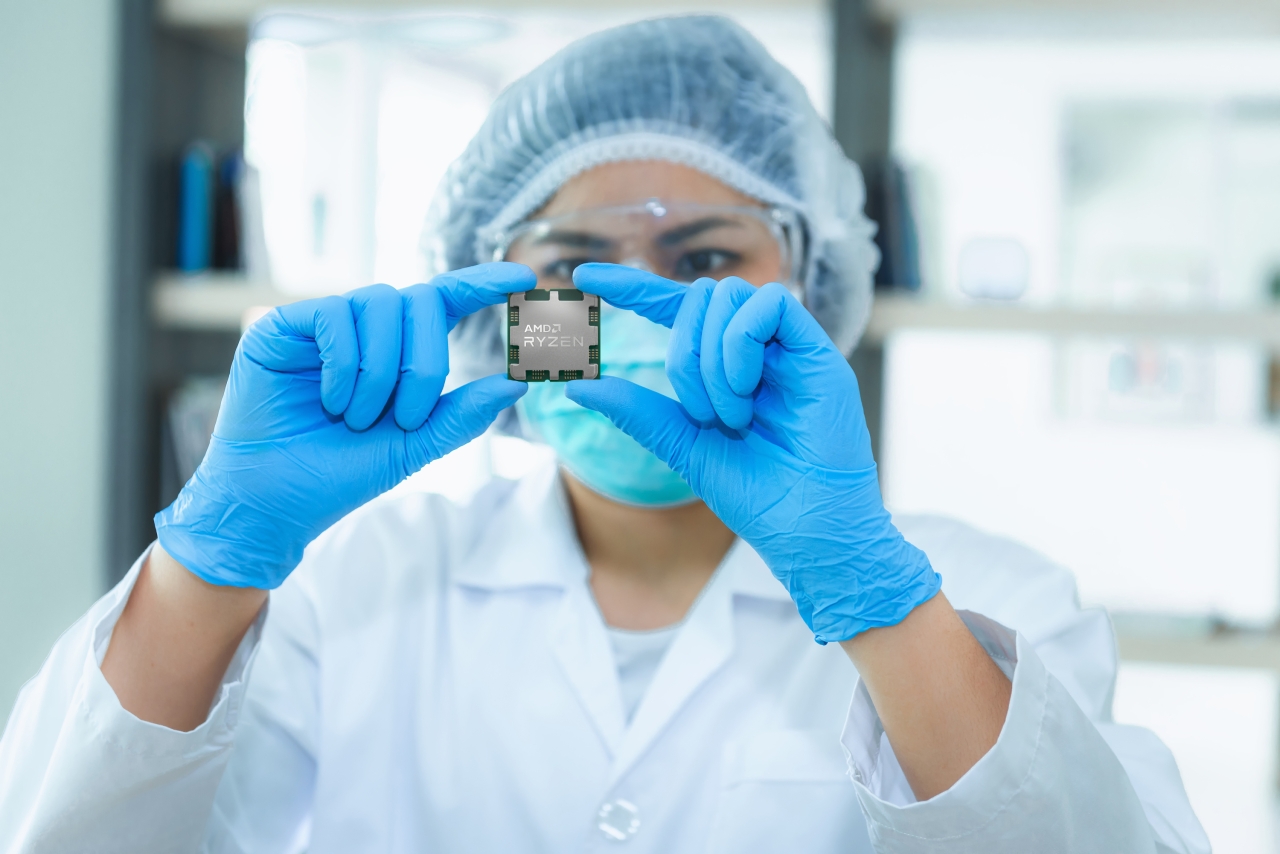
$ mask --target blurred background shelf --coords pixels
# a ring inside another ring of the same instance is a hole
[[[990,302],[951,303],[901,296],[885,296],[876,298],[866,336],[870,341],[881,341],[893,332],[906,329],[923,329],[939,331],[1026,332],[1065,336],[1109,337],[1114,336],[1233,341],[1242,341],[1280,347],[1280,311],[1269,307],[1246,310],[1138,310],[1061,307],[1039,307]]]
[[[247,313],[257,309],[273,307],[324,294],[320,293],[285,293],[268,282],[252,280],[238,273],[211,272],[192,275],[176,273],[163,273],[157,278],[152,294],[152,309],[155,322],[159,327],[176,330],[239,331]]]
[[[865,340],[878,343],[897,331],[910,330],[1041,333],[1050,335],[1102,337],[1117,336],[1248,342],[1280,349],[1280,310],[1268,307],[1249,310],[1110,310],[1056,307],[1038,307],[990,302],[953,303],[900,295],[881,295],[876,297]],[[255,281],[236,273],[210,272],[192,276],[168,272],[157,277],[151,298],[155,321],[162,328],[215,331],[238,331],[247,312],[323,295],[328,291],[285,292],[264,281]]]
[[[1117,626],[1117,641],[1121,661],[1192,666],[1250,668],[1280,672],[1280,637],[1273,633],[1227,632],[1181,636],[1177,634],[1128,632],[1121,626]]]

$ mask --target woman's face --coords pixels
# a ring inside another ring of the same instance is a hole
[[[538,275],[540,288],[572,287],[572,271],[580,263],[599,261],[640,266],[677,281],[690,282],[705,275],[717,279],[736,275],[758,286],[785,278],[787,265],[784,249],[771,226],[768,210],[758,202],[694,168],[661,161],[626,161],[601,165],[570,179],[532,219],[543,225],[518,237],[506,252],[506,260],[526,264]],[[661,206],[645,204],[660,199]]]

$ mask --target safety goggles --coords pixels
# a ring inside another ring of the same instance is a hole
[[[581,210],[560,216],[529,220],[489,237],[487,257],[526,264],[535,271],[541,288],[572,288],[572,271],[583,262],[609,262],[640,268],[679,282],[690,283],[704,275],[717,279],[735,275],[757,285],[780,281],[802,299],[803,231],[799,215],[789,209],[673,203],[652,199],[642,204]]]

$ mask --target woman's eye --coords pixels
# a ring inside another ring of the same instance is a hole
[[[542,267],[542,276],[551,279],[557,279],[571,282],[573,273],[577,266],[589,262],[589,258],[567,258],[554,261]]]
[[[714,249],[704,249],[687,253],[678,260],[674,272],[677,279],[687,281],[703,276],[711,275],[737,263],[740,259],[737,253]]]

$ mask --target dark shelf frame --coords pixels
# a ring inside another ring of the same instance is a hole
[[[895,26],[876,17],[870,0],[834,0],[835,64],[833,130],[846,155],[863,167],[864,178],[889,162],[893,95],[893,64],[896,35]],[[858,377],[874,458],[879,461],[881,448],[884,353],[881,342],[864,340],[848,359]]]
[[[112,325],[110,332],[109,461],[105,555],[106,584],[113,585],[154,537],[153,514],[176,495],[176,485],[162,482],[164,446],[163,417],[168,396],[187,376],[226,374],[239,336],[234,333],[158,329],[150,311],[150,292],[158,271],[172,265],[176,238],[176,170],[183,148],[194,139],[208,140],[219,152],[242,146],[246,28],[181,28],[160,23],[154,0],[120,0],[119,8],[119,44],[114,204]]]

